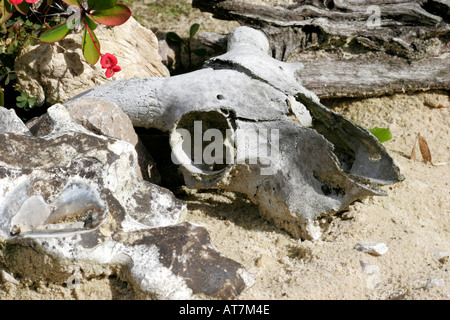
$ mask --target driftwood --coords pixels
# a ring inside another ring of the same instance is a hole
[[[450,90],[450,0],[299,0],[294,4],[290,1],[277,6],[259,4],[246,0],[237,1],[225,0],[193,0],[193,6],[202,10],[214,13],[214,17],[221,19],[234,20],[262,31],[269,37],[273,57],[280,60],[292,62],[297,61],[304,63],[305,68],[300,72],[304,86],[322,98],[341,97],[358,97],[399,92],[436,89]]]

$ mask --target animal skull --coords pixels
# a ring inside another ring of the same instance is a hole
[[[316,95],[303,87],[300,80],[302,64],[281,62],[268,55],[269,45],[268,40],[262,32],[246,27],[239,27],[229,35],[227,53],[207,61],[203,69],[185,74],[166,78],[131,79],[113,82],[89,90],[71,100],[67,104],[76,104],[78,99],[94,97],[115,103],[121,107],[130,118],[135,126],[158,129],[170,133],[173,161],[179,164],[188,188],[218,188],[244,193],[260,207],[261,214],[297,238],[318,239],[321,233],[317,218],[341,211],[354,201],[367,196],[385,194],[378,186],[394,183],[403,179],[397,167],[385,149],[372,134],[363,128],[322,105]]]

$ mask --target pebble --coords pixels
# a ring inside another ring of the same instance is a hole
[[[444,286],[444,280],[442,279],[429,279],[424,287],[424,289],[429,289],[433,288],[440,287]]]
[[[18,285],[20,283],[14,277],[5,271],[3,270],[1,270],[0,274],[0,278],[1,278],[3,283],[8,282]]]
[[[450,252],[435,252],[434,256],[439,262],[444,263],[449,260],[450,256]]]
[[[376,288],[381,282],[380,275],[380,268],[376,265],[372,264],[367,261],[361,259],[360,264],[364,273],[368,276],[366,279],[366,288],[372,290]]]
[[[384,254],[388,251],[388,247],[383,243],[369,242],[360,242],[355,245],[355,249],[359,251],[365,252],[374,255],[379,256]]]
[[[360,264],[364,273],[368,275],[373,275],[378,274],[380,270],[378,266],[370,263],[364,260],[362,260],[361,259]]]

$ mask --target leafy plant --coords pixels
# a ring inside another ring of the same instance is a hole
[[[189,36],[188,40],[185,40],[180,37],[177,33],[173,32],[168,32],[166,35],[167,38],[172,41],[178,43],[182,44],[184,52],[188,55],[188,59],[189,69],[190,71],[192,67],[192,54],[194,54],[200,57],[204,57],[207,53],[206,49],[202,48],[197,49],[193,50],[192,47],[192,42],[200,27],[199,23],[194,23],[196,24],[191,25],[189,32]]]
[[[30,45],[34,45],[40,40],[44,42],[56,42],[62,40],[72,31],[83,31],[82,48],[83,55],[88,63],[95,64],[101,56],[103,68],[107,69],[105,73],[107,77],[113,76],[115,72],[120,72],[121,68],[117,65],[117,59],[111,54],[101,54],[100,45],[94,31],[99,23],[108,26],[116,26],[125,23],[131,16],[131,10],[124,4],[117,0],[0,0],[0,103],[5,104],[5,96],[17,101],[17,107],[29,110],[35,106],[36,100],[16,91],[14,83],[17,77],[14,71],[14,63],[22,48]]]
[[[31,109],[35,106],[36,102],[37,99],[33,97],[29,97],[27,93],[26,92],[22,92],[21,95],[16,98],[17,102],[17,104],[16,102],[17,107],[22,108],[27,111]]]
[[[4,66],[3,69],[0,69],[0,81],[2,81],[3,80],[5,85],[8,85],[11,81],[16,79],[17,77],[14,71],[9,68],[8,66]]]
[[[120,3],[116,0],[90,0],[86,1],[76,0],[61,0],[65,3],[76,8],[75,11],[77,18],[67,19],[67,21],[56,26],[48,30],[41,35],[39,39],[44,42],[56,42],[65,38],[78,24],[84,29],[82,44],[82,52],[87,62],[95,65],[101,56],[100,44],[94,32],[97,27],[97,23],[109,26],[117,26],[126,22],[131,17],[131,10],[125,5]]]

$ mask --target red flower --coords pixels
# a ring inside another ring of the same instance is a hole
[[[101,62],[102,68],[107,69],[105,73],[106,77],[108,78],[112,77],[115,73],[121,71],[121,67],[117,65],[117,58],[113,55],[109,53],[105,53],[107,54],[102,55]]]
[[[8,1],[12,4],[19,4],[23,2],[23,0],[10,0]],[[28,3],[34,3],[38,1],[39,0],[24,0]]]
[[[105,74],[107,78],[108,78],[112,77],[115,73],[116,72],[117,72],[121,71],[121,67],[117,65],[116,65],[111,68],[109,68],[107,69]]]
[[[116,57],[108,52],[101,57],[101,62],[102,68],[104,68],[108,69],[113,67],[116,66],[118,61]]]

